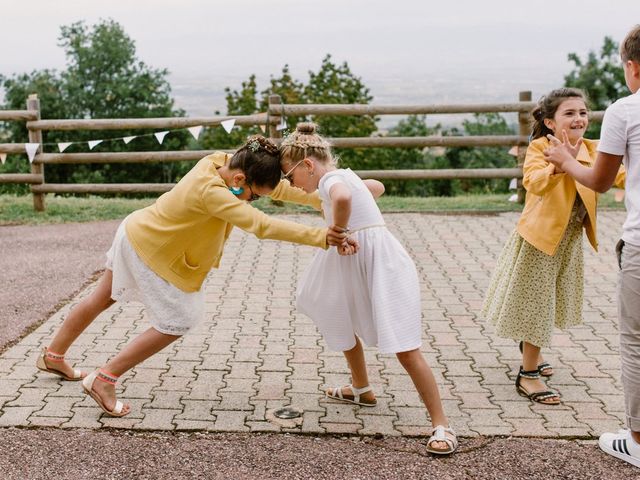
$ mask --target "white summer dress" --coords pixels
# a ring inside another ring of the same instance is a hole
[[[147,311],[151,325],[159,332],[170,335],[181,336],[187,333],[203,319],[205,310],[204,293],[203,288],[196,292],[184,292],[160,277],[147,266],[140,258],[129,241],[125,229],[126,219],[120,224],[111,247],[107,253],[106,268],[113,271],[112,290],[111,296],[113,300],[122,302],[133,301],[142,303],[147,307]]]
[[[335,247],[318,252],[301,278],[297,293],[297,309],[311,318],[323,336],[330,349],[337,351],[349,350],[355,346],[354,332],[369,346],[377,346],[380,353],[397,353],[419,348],[421,344],[421,309],[419,280],[414,263],[400,243],[384,225],[383,217],[371,193],[359,177],[349,169],[337,169],[324,175],[318,185],[327,224],[333,225],[330,189],[337,183],[344,183],[352,193],[352,205],[348,228],[361,247],[356,255],[340,256]]]

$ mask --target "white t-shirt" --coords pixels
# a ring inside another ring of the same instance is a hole
[[[600,140],[597,149],[601,152],[616,155],[624,155],[623,162],[626,169],[625,194],[625,204],[627,211],[627,217],[623,226],[622,239],[626,242],[640,247],[640,90],[634,94],[618,100],[606,110],[603,121]]]

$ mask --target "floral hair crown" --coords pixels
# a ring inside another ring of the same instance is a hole
[[[278,154],[278,147],[267,139],[258,135],[253,137],[249,138],[246,144],[246,148],[252,152],[255,153],[259,151],[262,147],[266,152],[273,155]]]
[[[258,151],[260,147],[260,142],[256,139],[252,139],[247,145],[248,148],[254,153]]]

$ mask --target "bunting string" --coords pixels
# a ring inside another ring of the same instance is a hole
[[[32,163],[38,150],[42,146],[49,146],[56,145],[61,154],[72,145],[86,143],[91,151],[98,145],[104,142],[108,142],[121,141],[127,144],[138,138],[149,137],[154,136],[160,145],[168,134],[186,129],[194,138],[197,142],[204,126],[200,125],[198,126],[162,131],[153,133],[122,137],[117,137],[105,139],[98,139],[85,141],[67,142],[25,143],[25,151],[30,163]],[[221,127],[229,134],[230,134],[235,125],[236,119],[233,118],[219,122]],[[6,161],[7,153],[0,153],[0,161],[3,165]],[[286,127],[286,123],[283,117],[281,124],[277,126],[278,131]],[[258,125],[264,134],[266,131],[266,125]]]

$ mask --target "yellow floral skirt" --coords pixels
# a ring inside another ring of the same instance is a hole
[[[483,317],[496,327],[496,333],[501,337],[527,342],[539,347],[550,347],[553,326],[563,329],[582,323],[582,316],[584,273],[582,221],[574,207],[568,227],[555,255],[549,256],[534,247],[526,241],[514,230],[498,258],[496,267],[491,279],[482,310]]]

